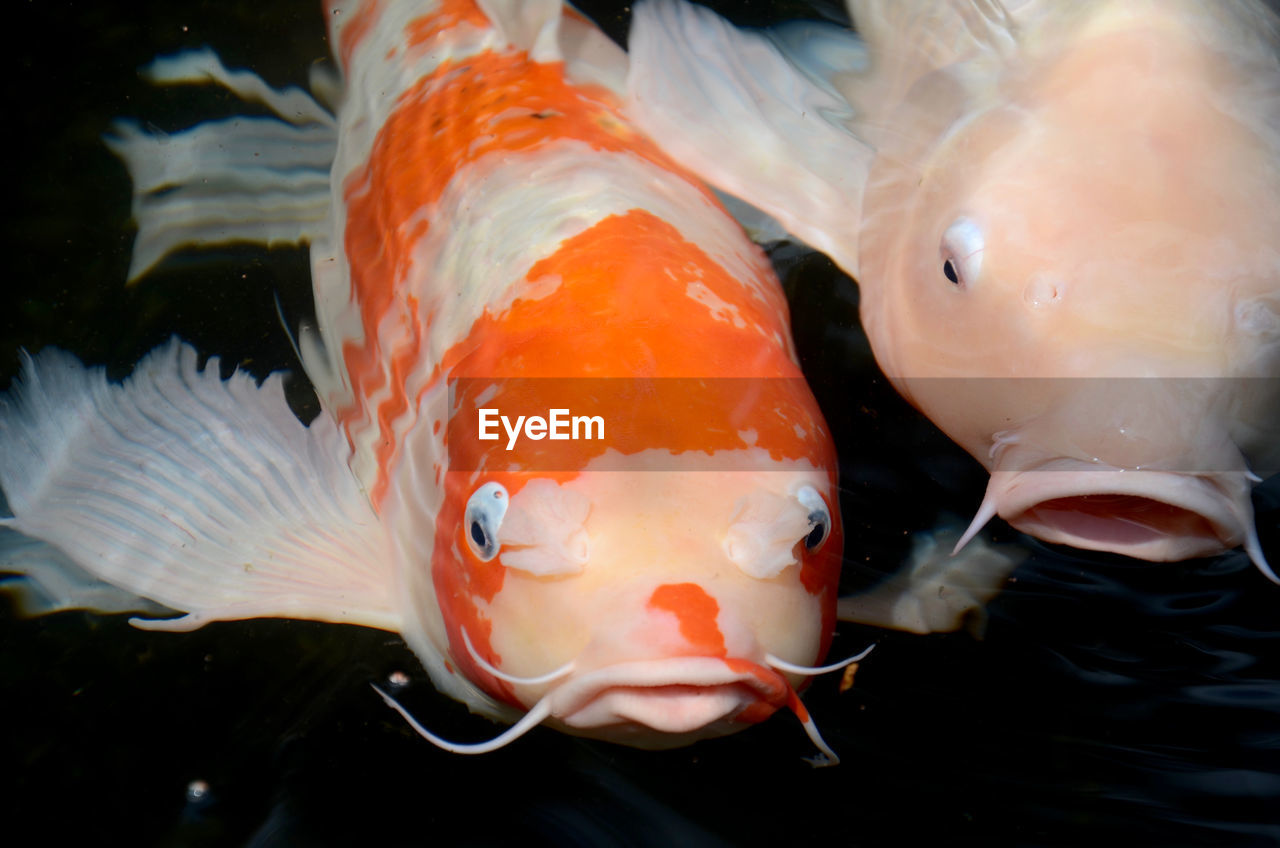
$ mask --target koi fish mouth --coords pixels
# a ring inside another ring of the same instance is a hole
[[[1140,495],[1118,494],[1084,494],[1053,498],[1037,503],[1013,517],[1012,521],[1017,528],[1077,542],[1078,547],[1096,546],[1105,549],[1132,549],[1150,545],[1161,546],[1170,538],[1180,539],[1192,555],[1212,554],[1232,546],[1222,537],[1230,535],[1230,531],[1214,524],[1212,520],[1191,509]]]
[[[681,657],[616,664],[572,678],[551,693],[551,716],[570,731],[651,748],[665,748],[683,745],[694,739],[727,734],[736,730],[735,724],[760,722],[787,703],[790,686],[780,673],[749,661],[701,657]]]
[[[794,713],[820,754],[806,759],[813,767],[835,765],[840,760],[823,739],[810,715],[782,671],[808,677],[840,670],[866,657],[873,646],[849,658],[822,667],[798,666],[766,653],[767,667],[749,660],[693,656],[617,663],[570,677],[546,694],[506,731],[487,741],[478,743],[454,743],[432,734],[390,695],[373,686],[384,701],[404,718],[417,733],[436,746],[460,754],[480,754],[503,747],[546,720],[569,732],[643,748],[663,749],[734,732],[743,724],[763,721],[783,705]],[[543,683],[574,674],[573,662],[537,678],[516,678],[494,668],[476,654],[464,629],[463,638],[469,652],[484,669],[511,683]]]
[[[1151,561],[1173,561],[1218,554],[1241,545],[1264,574],[1277,580],[1264,559],[1254,526],[1248,474],[1245,470],[1196,473],[1123,469],[1060,458],[1032,470],[993,471],[982,506],[957,548],[967,542],[990,518],[997,514],[1013,527],[1047,541],[1085,549],[1113,552]]]

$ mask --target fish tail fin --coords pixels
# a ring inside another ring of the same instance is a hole
[[[204,49],[158,58],[143,73],[156,85],[213,83],[222,86],[247,102],[265,105],[276,117],[237,117],[205,122],[173,135],[145,128],[132,121],[117,121],[105,144],[126,163],[133,185],[132,211],[138,230],[129,271],[130,282],[147,273],[164,258],[182,247],[224,245],[237,242],[270,244],[308,242],[328,233],[330,209],[329,173],[336,148],[336,125],[332,114],[299,88],[273,89],[254,73],[228,70],[211,50]],[[334,96],[335,87],[320,72],[312,78],[321,96]]]
[[[398,623],[386,540],[368,501],[343,462],[344,439],[324,415],[307,428],[293,414],[284,398],[282,375],[273,374],[260,385],[243,372],[222,380],[216,358],[199,370],[195,349],[174,341],[147,355],[123,384],[109,384],[102,369],[86,369],[72,355],[52,349],[25,358],[22,374],[8,394],[0,397],[0,486],[9,516],[0,519],[0,568],[20,575],[4,582],[29,614],[84,607],[105,612],[186,612],[186,616],[141,625],[186,630],[212,620],[272,616],[348,622],[395,630]]]

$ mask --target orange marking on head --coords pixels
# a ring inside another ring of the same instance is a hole
[[[418,364],[422,333],[416,318],[416,310],[410,310],[411,331],[407,343],[396,349],[388,364],[391,394],[379,404],[376,413],[380,432],[383,438],[377,442],[375,454],[378,466],[382,471],[368,493],[373,504],[380,504],[390,484],[390,476],[386,472],[400,446],[392,436],[395,421],[408,410],[410,401],[404,390],[408,375]],[[376,374],[372,383],[381,383],[382,374]],[[414,299],[408,298],[409,304],[414,305]]]
[[[833,524],[828,538],[821,549],[812,553],[800,546],[800,582],[811,595],[823,597],[819,648],[816,659],[820,660],[827,652],[836,629],[836,612],[835,601],[839,593],[838,585],[843,559],[844,542],[841,516],[838,499],[837,474],[833,469],[829,474],[829,507]],[[825,467],[835,469],[834,463]]]
[[[635,211],[610,217],[564,242],[558,252],[532,266],[527,278],[557,277],[560,285],[550,296],[517,301],[502,315],[484,314],[466,339],[445,354],[443,368],[452,375],[492,378],[492,382],[476,380],[456,397],[457,413],[450,421],[451,449],[483,452],[490,467],[578,469],[610,448],[629,456],[651,448],[677,453],[762,448],[775,458],[808,459],[819,467],[834,468],[835,457],[821,414],[787,349],[773,340],[787,335],[786,304],[774,281],[762,278],[758,289],[768,293],[763,302],[669,224],[642,210]],[[603,440],[522,441],[510,452],[502,442],[479,441],[474,432],[480,392],[486,392],[485,406],[544,414],[548,406],[527,395],[538,386],[516,378],[629,378],[615,390],[595,394],[589,381],[558,383],[555,406],[602,416],[609,425]],[[687,296],[686,287],[695,280],[722,302],[736,306],[740,323],[718,319],[709,308]],[[645,392],[644,378],[699,378],[686,395],[674,398]]]
[[[788,331],[786,303],[762,256],[756,288],[767,293],[763,302],[752,299],[745,281],[736,280],[694,243],[689,242],[673,225],[639,208],[625,214],[611,216],[564,242],[556,253],[534,264],[525,277],[530,280],[556,276],[562,283],[552,296],[517,301],[509,311],[498,317],[485,316],[475,330],[484,335],[486,321],[518,347],[517,357],[488,344],[473,331],[471,372],[480,375],[610,377],[798,377],[802,374],[783,346],[772,341],[773,334],[784,339]],[[742,327],[729,320],[717,320],[711,309],[687,296],[688,285],[696,283],[737,310]],[[571,326],[575,331],[573,345],[566,345],[562,333]]]
[[[693,583],[663,584],[654,590],[648,602],[649,607],[672,613],[677,617],[681,634],[692,648],[706,655],[723,657],[728,653],[717,620],[720,605],[700,586]]]
[[[471,553],[465,538],[464,512],[472,482],[468,473],[446,473],[444,481],[446,491],[436,522],[434,550],[429,562],[422,565],[430,568],[438,604],[450,643],[453,659],[468,679],[483,684],[486,692],[520,707],[509,684],[494,678],[475,663],[462,641],[461,632],[464,627],[476,653],[497,665],[500,659],[491,645],[492,623],[482,607],[490,603],[504,586],[507,570],[497,559],[483,563]]]

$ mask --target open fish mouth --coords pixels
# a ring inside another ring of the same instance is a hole
[[[1263,572],[1274,579],[1263,557],[1254,526],[1248,471],[1240,470],[1196,473],[1116,468],[1069,459],[1058,459],[1029,470],[993,471],[981,509],[960,543],[967,542],[990,518],[997,514],[1017,529],[1044,540],[1084,549],[1112,552],[1152,561],[1173,561],[1218,554],[1242,545]]]
[[[1011,522],[1015,527],[1053,541],[1062,541],[1077,547],[1129,551],[1149,546],[1159,549],[1167,546],[1166,541],[1176,537],[1192,556],[1213,554],[1233,546],[1224,537],[1229,533],[1205,516],[1191,509],[1140,495],[1099,493],[1059,497],[1041,501],[1013,517]]]
[[[750,661],[693,656],[621,663],[577,675],[555,689],[551,696],[551,717],[572,732],[636,744],[633,736],[644,736],[653,742],[643,747],[675,747],[695,738],[723,735],[741,728],[741,724],[761,721],[788,703],[789,685],[779,672]]]

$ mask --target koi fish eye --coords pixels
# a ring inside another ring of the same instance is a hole
[[[832,524],[830,512],[822,496],[812,486],[804,486],[798,491],[796,496],[802,506],[808,510],[808,518],[811,528],[804,540],[807,549],[812,552],[822,546],[830,535]]]
[[[465,533],[468,544],[476,557],[485,562],[492,560],[499,552],[498,530],[507,511],[509,500],[508,492],[500,483],[490,482],[481,486],[474,491],[468,500],[464,516]]]
[[[981,268],[983,252],[985,244],[982,230],[976,222],[966,217],[960,217],[953,222],[943,234],[940,250],[943,274],[949,282],[959,289],[964,289],[976,281]]]

